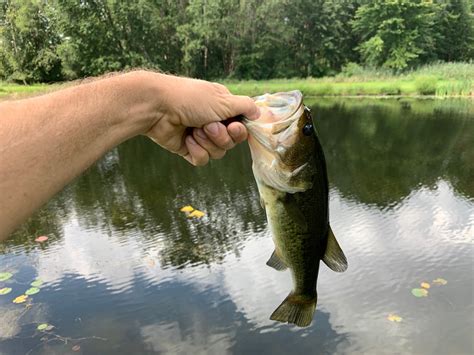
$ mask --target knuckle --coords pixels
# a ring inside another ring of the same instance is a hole
[[[229,91],[226,86],[223,85],[219,83],[213,83],[213,85],[217,92],[225,94],[228,94],[229,92]]]
[[[211,157],[213,159],[221,159],[225,156],[226,152],[225,150],[220,150],[213,152],[213,153]]]
[[[221,137],[219,141],[218,140],[218,145],[224,149],[228,149],[232,147],[234,143],[229,135],[224,135],[226,136]]]

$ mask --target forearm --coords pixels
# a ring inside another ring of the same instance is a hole
[[[160,74],[135,72],[100,80],[45,95],[25,100],[0,103],[0,240],[6,238],[18,224],[110,149],[129,138],[147,131],[159,115],[159,103],[160,89],[159,80],[148,80],[150,75],[155,76]]]

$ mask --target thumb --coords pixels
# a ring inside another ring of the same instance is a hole
[[[230,109],[232,117],[239,116],[237,115],[242,115],[246,117],[251,120],[255,120],[259,118],[260,114],[260,111],[258,107],[255,103],[254,100],[247,96],[231,95],[229,99],[230,105]]]

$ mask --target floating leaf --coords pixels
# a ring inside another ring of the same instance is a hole
[[[440,285],[445,285],[447,284],[447,280],[440,278],[436,278],[438,279],[433,280],[433,284]]]
[[[195,210],[191,213],[190,213],[188,217],[193,218],[202,218],[205,214],[204,212],[197,210]]]
[[[399,316],[395,314],[389,314],[387,318],[389,321],[396,322],[400,322],[402,321],[402,317]]]
[[[37,326],[37,330],[41,330],[39,331],[46,330],[48,328],[49,324],[45,323],[41,324]]]
[[[9,279],[13,276],[12,273],[7,272],[4,272],[0,273],[0,281],[5,281]]]
[[[422,282],[420,285],[421,287],[425,289],[429,289],[430,288],[430,284],[426,282]]]
[[[73,346],[71,350],[75,352],[77,352],[81,349],[80,345],[76,345],[74,346]]]
[[[16,297],[13,301],[13,303],[19,304],[22,303],[26,302],[26,301],[28,297],[28,295],[23,295]]]
[[[182,212],[186,212],[188,213],[193,211],[195,209],[192,206],[188,205],[183,207],[179,210]]]
[[[422,288],[415,288],[411,290],[412,294],[416,297],[426,297],[428,295],[428,291],[426,289]]]
[[[12,288],[5,287],[5,288],[0,289],[0,295],[5,295],[11,292],[12,290]]]
[[[40,290],[39,288],[33,287],[29,289],[24,293],[27,295],[33,295],[39,292]]]
[[[30,284],[30,285],[34,287],[38,287],[38,288],[42,286],[43,282],[41,279],[37,279]]]
[[[41,243],[47,241],[49,238],[46,236],[40,236],[36,238],[35,241]]]

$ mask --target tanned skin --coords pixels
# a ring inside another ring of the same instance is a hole
[[[247,138],[247,131],[241,123],[233,122],[226,127],[221,121],[239,115],[254,119],[258,118],[259,110],[250,97],[232,95],[225,86],[214,83],[145,71],[136,71],[97,80],[36,97],[13,101],[0,102],[0,240],[6,239],[18,225],[108,151],[128,139],[138,135],[145,135],[164,148],[181,156],[193,165],[205,165],[209,160],[222,158],[226,151]]]

